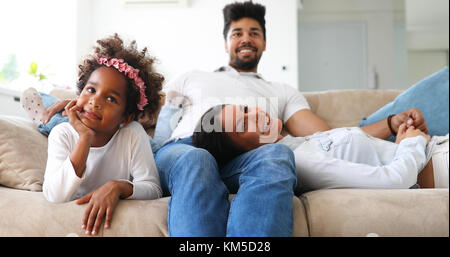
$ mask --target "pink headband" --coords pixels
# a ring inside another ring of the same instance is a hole
[[[135,83],[140,89],[140,99],[138,105],[137,103],[137,107],[139,110],[143,110],[144,106],[148,105],[148,101],[145,94],[145,88],[146,88],[145,84],[138,74],[139,70],[134,68],[126,63],[123,59],[112,58],[108,60],[108,55],[105,59],[105,57],[100,58],[96,57],[97,61],[100,65],[104,65],[108,67],[112,67],[116,68],[119,72],[124,73],[128,78],[133,79]]]

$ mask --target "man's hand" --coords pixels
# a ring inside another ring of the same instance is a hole
[[[105,228],[109,228],[112,220],[112,215],[120,197],[125,198],[132,194],[132,185],[126,182],[118,181],[109,181],[94,191],[75,201],[78,204],[83,204],[88,203],[82,222],[82,228],[85,229],[86,234],[96,235],[98,232],[104,217],[105,217]]]
[[[43,122],[43,124],[45,124],[50,120],[52,116],[61,111],[64,110],[65,106],[71,101],[69,100],[62,100],[57,102],[48,108],[46,110],[43,114],[42,118]],[[63,111],[62,116],[67,116],[65,111]]]
[[[406,128],[413,126],[415,128],[420,130],[425,133],[428,133],[428,128],[426,124],[425,119],[423,115],[418,108],[412,108],[401,113],[394,115],[391,119],[391,126],[393,131],[398,134],[399,128],[401,124],[405,124]],[[385,119],[363,127],[360,127],[363,131],[370,135],[378,138],[385,139],[393,135],[387,123],[387,119]]]
[[[401,124],[405,124],[407,129],[408,128],[412,126],[417,129],[425,133],[428,133],[428,128],[426,124],[425,119],[423,115],[420,111],[420,110],[416,108],[412,108],[412,109],[407,110],[392,117],[391,122],[392,129],[397,133],[399,133],[399,128]]]

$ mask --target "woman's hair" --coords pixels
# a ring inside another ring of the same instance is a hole
[[[227,134],[223,129],[221,120],[217,117],[220,115],[222,110],[226,105],[218,105],[209,109],[200,119],[193,134],[193,145],[206,150],[215,158],[219,166],[222,166],[246,151],[234,144]],[[218,125],[214,123],[218,121]]]
[[[161,74],[154,72],[153,66],[155,58],[148,56],[146,47],[139,51],[137,49],[136,41],[132,41],[128,46],[125,46],[123,41],[116,32],[114,35],[97,41],[98,45],[94,47],[94,54],[89,56],[79,65],[78,80],[77,85],[78,93],[81,93],[93,71],[104,65],[98,63],[98,58],[112,58],[123,59],[126,63],[134,68],[139,70],[138,76],[142,79],[146,86],[145,93],[148,103],[141,112],[136,105],[140,102],[140,89],[134,80],[123,74],[127,80],[127,104],[125,110],[125,116],[135,114],[135,120],[140,114],[147,113],[153,113],[158,110],[162,85],[164,78]]]
[[[236,21],[242,18],[246,17],[254,19],[258,22],[262,29],[263,33],[264,39],[266,38],[265,17],[265,13],[266,9],[263,5],[257,3],[253,3],[254,2],[250,1],[245,2],[237,2],[230,4],[226,5],[223,9],[224,20],[224,24],[223,35],[226,41],[228,32],[231,22]]]

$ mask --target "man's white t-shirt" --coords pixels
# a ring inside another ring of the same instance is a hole
[[[260,74],[249,72],[239,72],[228,66],[221,68],[214,72],[194,71],[189,72],[168,83],[164,88],[164,92],[175,91],[180,93],[188,99],[189,105],[183,107],[183,112],[182,117],[177,127],[173,131],[169,141],[188,137],[192,135],[198,122],[203,114],[212,107],[222,104],[229,104],[253,106],[257,106],[272,116],[281,119],[284,123],[295,113],[300,110],[310,108],[304,96],[297,90],[285,84],[270,82],[263,79]]]
[[[46,199],[51,202],[64,202],[73,200],[81,197],[91,192],[111,180],[118,180],[125,181],[133,185],[133,194],[127,199],[155,199],[162,196],[162,191],[160,186],[159,175],[157,171],[147,134],[141,125],[137,122],[133,121],[116,132],[107,144],[101,147],[91,147],[89,153],[86,163],[86,169],[81,178],[77,176],[70,160],[70,154],[74,148],[80,136],[73,127],[67,122],[62,123],[54,127],[48,138],[48,157],[43,186],[43,193]]]

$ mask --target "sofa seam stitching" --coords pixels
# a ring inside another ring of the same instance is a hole
[[[308,233],[308,237],[311,237],[311,231],[310,224],[311,222],[309,212],[309,203],[306,196],[301,195],[299,198],[302,203],[303,203],[305,216],[306,216],[306,224]]]

